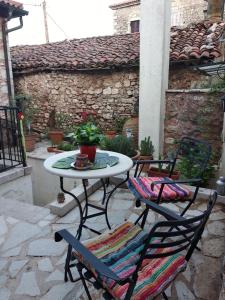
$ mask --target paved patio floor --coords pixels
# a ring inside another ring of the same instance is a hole
[[[87,299],[80,282],[75,284],[70,282],[64,283],[63,274],[66,251],[66,242],[54,243],[54,231],[66,228],[75,234],[78,223],[78,212],[76,208],[62,218],[52,215],[48,209],[32,206],[8,199],[0,199],[0,300],[26,300],[30,299],[53,300]],[[191,300],[197,299],[205,300],[218,299],[221,286],[222,259],[224,255],[225,233],[225,208],[217,203],[208,223],[201,242],[201,252],[196,251],[186,271],[178,277],[174,285],[167,290],[168,299]],[[135,207],[132,195],[127,190],[121,189],[115,193],[110,202],[109,220],[111,224],[115,225],[127,220],[134,221],[143,209]],[[105,217],[98,217],[91,221],[94,228],[100,231],[106,229]],[[190,210],[189,215],[194,216],[206,208],[206,201],[198,200],[196,205]],[[101,191],[99,190],[89,197],[94,202],[101,202]],[[147,220],[149,224],[156,222],[160,217],[151,211]],[[163,204],[178,212],[184,205],[179,202],[175,205],[169,204]],[[83,230],[83,241],[95,235],[88,230]],[[92,289],[93,299],[102,299],[101,293]]]

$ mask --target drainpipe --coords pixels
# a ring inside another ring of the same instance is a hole
[[[12,85],[13,84],[11,81],[12,78],[11,73],[11,68],[9,52],[8,41],[8,33],[21,29],[23,26],[23,20],[21,15],[19,18],[20,22],[21,23],[17,26],[13,28],[7,29],[7,23],[10,19],[9,17],[2,25],[3,41],[3,45],[5,61],[6,70],[7,86],[8,90],[9,104],[12,105],[14,104],[13,97],[14,99],[14,91]]]

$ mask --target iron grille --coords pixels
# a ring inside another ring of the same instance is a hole
[[[26,166],[26,158],[22,140],[22,136],[18,116],[19,109],[15,107],[0,106],[0,172],[2,172],[20,165]]]

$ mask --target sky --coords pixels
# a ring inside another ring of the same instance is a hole
[[[54,42],[69,39],[113,34],[113,12],[109,7],[109,5],[116,2],[115,0],[46,0],[47,4],[47,10],[48,16],[47,20],[48,24],[50,42]],[[23,28],[9,34],[9,40],[10,46],[32,44],[41,44],[46,42],[45,38],[44,23],[42,4],[42,0],[20,0],[24,5],[24,9],[28,11],[30,15],[23,17]],[[19,25],[19,19],[9,21],[8,26],[10,28]]]

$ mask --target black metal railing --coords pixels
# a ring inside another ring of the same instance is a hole
[[[0,172],[2,172],[20,165],[26,166],[26,157],[23,145],[22,139],[22,135],[20,126],[20,122],[18,116],[19,111],[17,107],[12,107],[0,106]]]

